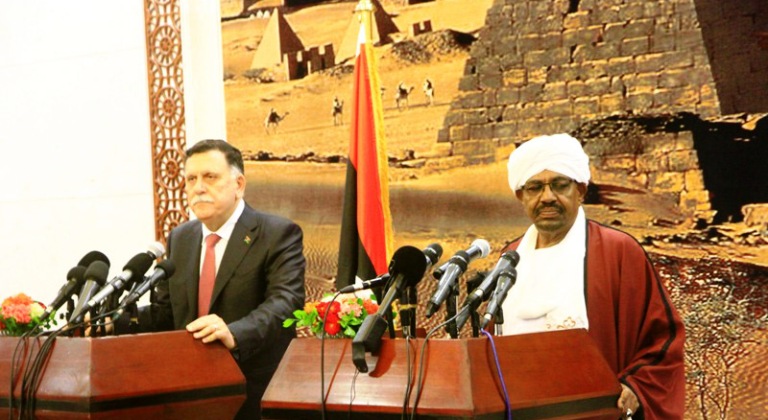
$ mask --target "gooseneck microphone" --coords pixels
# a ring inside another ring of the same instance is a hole
[[[81,289],[85,280],[85,276],[86,268],[78,265],[69,270],[67,276],[68,282],[61,287],[55,299],[49,304],[41,315],[39,320],[45,320],[60,307],[78,291]]]
[[[386,285],[390,280],[390,273],[385,273],[385,274],[370,280],[363,281],[360,283],[349,285],[344,287],[339,290],[341,294],[354,292],[373,288]],[[430,245],[423,250],[427,264],[425,271],[439,260],[443,252],[442,247],[436,243]]]
[[[387,291],[382,300],[376,313],[367,316],[353,339],[352,345],[353,361],[360,372],[368,372],[368,367],[365,358],[365,351],[374,352],[378,350],[381,342],[381,338],[387,327],[387,322],[383,316],[390,311],[391,304],[404,288],[418,283],[425,273],[427,261],[422,251],[412,246],[403,246],[395,252],[389,266],[389,273],[392,279],[392,285]]]
[[[461,307],[469,307],[461,312],[457,318],[457,328],[461,329],[470,315],[471,311],[475,311],[482,301],[488,300],[497,283],[497,279],[501,273],[515,267],[518,263],[520,258],[518,253],[513,249],[502,254],[496,265],[485,277],[480,284],[470,293]]]
[[[484,239],[476,239],[466,251],[458,251],[449,261],[439,280],[438,287],[430,299],[425,316],[430,317],[434,314],[449,295],[454,284],[457,280],[466,270],[470,262],[478,258],[485,258],[490,252],[490,245],[488,241]]]
[[[82,321],[83,314],[88,310],[82,310],[86,304],[98,291],[105,283],[108,275],[109,266],[102,261],[97,260],[91,263],[86,270],[84,274],[85,281],[79,294],[79,298],[72,315],[69,320],[69,323],[74,324]]]
[[[89,252],[81,258],[79,262],[78,261],[78,266],[85,267],[83,268],[88,268],[92,262],[97,261],[101,261],[105,263],[109,268],[110,264],[110,261],[105,254],[99,251],[94,251]]]
[[[155,286],[155,284],[164,279],[170,278],[175,272],[175,265],[172,260],[166,259],[157,264],[154,271],[141,283],[120,302],[120,308],[117,312],[114,318],[117,319],[124,312],[125,308],[135,303],[145,294]]]
[[[510,267],[510,268],[501,272],[498,277],[498,281],[495,289],[487,307],[483,318],[481,321],[481,328],[485,328],[490,321],[497,318],[497,313],[506,298],[509,291],[515,283],[517,274],[515,268]]]
[[[434,243],[427,246],[423,251],[424,254],[427,260],[427,265],[425,269],[425,273],[427,271],[439,261],[443,253],[443,249],[441,245],[437,243]]]
[[[95,261],[102,261],[109,268],[110,262],[107,256],[101,252],[95,250],[87,253],[79,260],[78,265],[74,267],[68,272],[67,277],[68,281],[59,291],[56,298],[48,305],[45,311],[41,315],[40,319],[45,320],[65,303],[69,301],[72,296],[78,294],[84,285],[86,269]]]
[[[346,286],[339,290],[339,293],[350,293],[362,290],[366,290],[372,288],[382,286],[386,284],[390,278],[389,272],[382,275],[373,279],[364,281],[358,284],[354,284]]]
[[[122,273],[114,278],[104,287],[90,299],[86,303],[81,309],[84,312],[99,305],[109,296],[116,292],[120,292],[131,282],[135,279],[144,275],[151,266],[155,260],[165,253],[165,248],[161,243],[155,242],[149,246],[147,251],[136,255],[129,260],[124,267]]]
[[[399,309],[400,323],[403,333],[412,336],[416,336],[417,324],[416,316],[418,304],[418,291],[415,283],[403,289],[399,297]],[[442,255],[443,251],[442,247],[438,243],[434,243],[427,246],[423,251],[426,258],[426,265],[425,272],[430,270],[431,267],[439,261]]]

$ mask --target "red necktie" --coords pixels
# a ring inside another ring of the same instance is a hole
[[[221,237],[214,233],[207,235],[205,240],[206,244],[206,248],[202,268],[199,279],[198,302],[198,317],[208,314],[212,293],[214,287],[216,272],[215,246]]]

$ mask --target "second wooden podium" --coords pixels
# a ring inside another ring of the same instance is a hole
[[[186,419],[231,419],[245,400],[245,379],[225,346],[203,344],[184,331],[96,338],[57,337],[35,396],[35,419],[135,419],[139,418]],[[20,339],[11,337],[0,337],[0,417],[9,417],[9,380],[11,376],[12,356]],[[14,413],[18,411],[23,366],[17,366],[14,378]],[[39,350],[41,341],[30,339],[26,350],[34,355]]]
[[[621,390],[618,380],[584,329],[493,338],[496,348],[514,419],[569,419],[598,418],[615,419],[620,416],[616,404]],[[505,408],[501,383],[498,378],[494,354],[487,337],[455,340],[430,340],[427,345],[423,389],[416,411],[418,419],[502,419]],[[404,339],[384,339],[377,360],[368,364],[373,368],[368,374],[357,373],[351,357],[351,340],[327,340],[325,344],[325,378],[327,419],[400,419],[402,414],[408,375],[408,352]],[[262,400],[263,418],[268,419],[320,419],[320,339],[296,339],[292,342]],[[416,395],[418,364],[424,339],[415,339],[409,353],[413,379],[409,415]]]

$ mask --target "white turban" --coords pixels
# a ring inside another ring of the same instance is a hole
[[[508,176],[509,184],[513,191],[517,191],[533,176],[545,170],[557,172],[573,179],[579,183],[587,184],[590,179],[589,159],[578,140],[567,134],[557,134],[549,136],[542,136],[536,137],[524,143],[510,154],[508,165]]]

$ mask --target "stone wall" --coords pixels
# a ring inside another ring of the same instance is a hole
[[[593,182],[596,186],[610,185],[634,188],[670,198],[676,203],[683,214],[709,222],[739,221],[746,216],[744,208],[750,203],[768,203],[768,179],[763,174],[768,156],[768,115],[754,116],[743,115],[712,119],[702,119],[691,112],[659,115],[612,116],[585,122],[571,133],[583,142],[585,151],[590,157]]]
[[[592,182],[597,185],[621,185],[649,191],[655,194],[671,197],[677,204],[682,213],[708,222],[712,221],[715,215],[710,202],[710,191],[705,187],[703,171],[700,167],[697,152],[694,145],[694,133],[688,130],[674,132],[651,132],[639,134],[633,143],[634,150],[621,152],[607,152],[588,139],[584,149],[590,156]],[[629,139],[613,138],[614,142],[625,141]]]
[[[761,0],[496,0],[488,12],[485,26],[473,46],[459,88],[460,92],[451,105],[438,136],[438,142],[450,142],[453,155],[466,155],[469,161],[494,161],[496,147],[520,142],[537,135],[572,131],[584,122],[612,115],[632,115],[689,112],[705,118],[736,112],[768,111],[768,51],[758,48],[755,33],[768,22]]]

